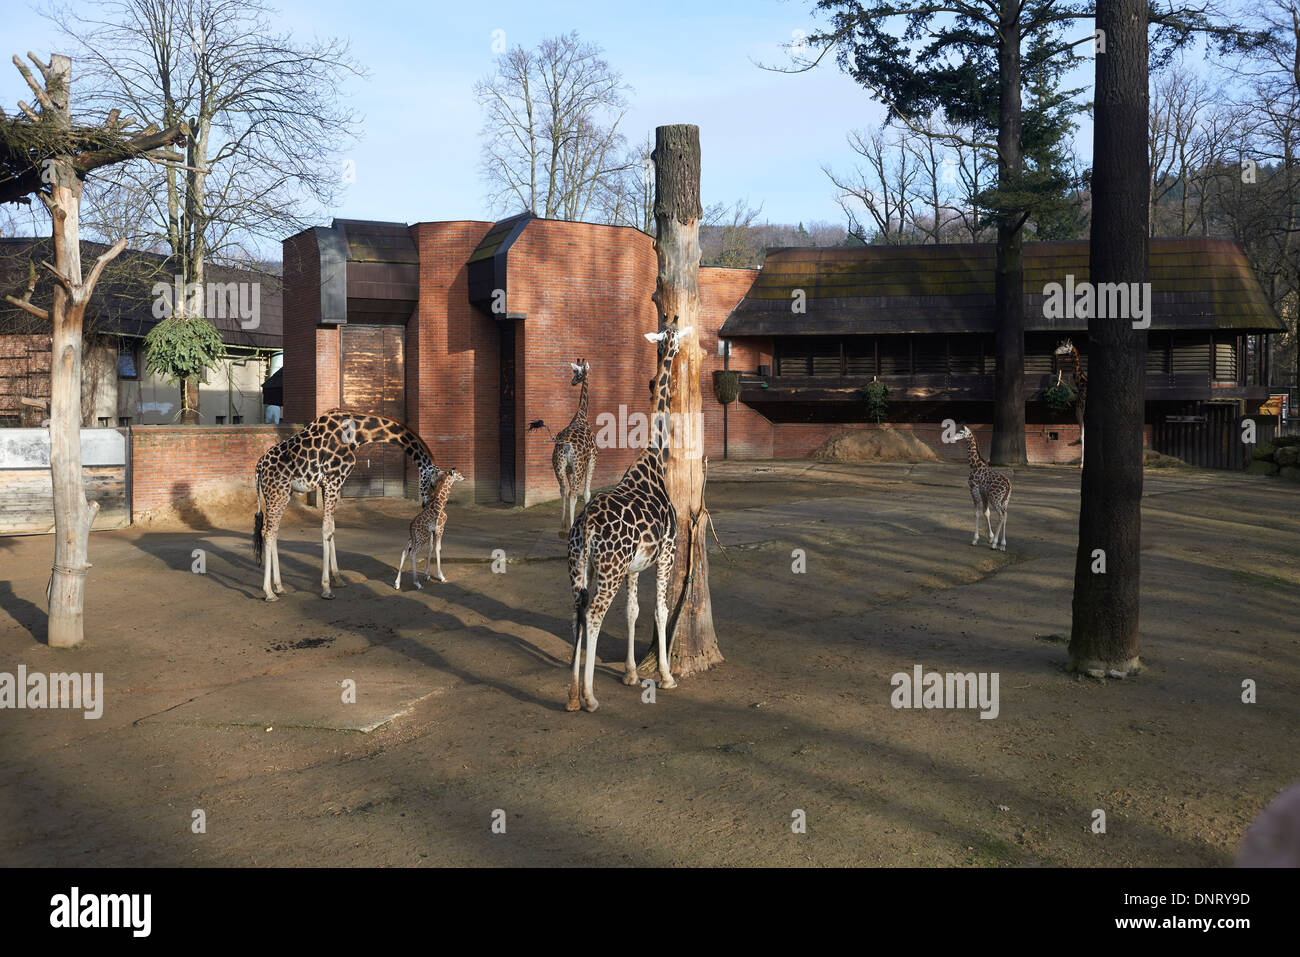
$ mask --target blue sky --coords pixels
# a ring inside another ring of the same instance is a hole
[[[423,3],[404,0],[278,0],[280,15],[277,22],[297,35],[348,37],[353,55],[372,72],[368,80],[349,82],[341,92],[364,117],[361,140],[346,152],[355,161],[356,177],[338,208],[321,212],[322,223],[331,216],[406,221],[489,218],[478,170],[480,115],[470,90],[476,80],[493,72],[492,31],[504,30],[507,44],[531,47],[545,37],[576,29],[584,40],[597,43],[633,89],[624,129],[631,139],[663,123],[690,122],[700,126],[703,155],[702,187],[704,204],[745,198],[771,222],[843,221],[822,164],[846,171],[853,163],[845,132],[882,121],[882,109],[831,61],[806,74],[784,75],[763,71],[754,63],[785,64],[789,53],[781,48],[798,31],[815,27],[809,0],[666,0],[596,4],[572,2]],[[0,98],[9,112],[18,98],[31,99],[7,57],[30,48],[43,57],[54,44],[55,33],[30,2],[1,0],[5,6],[5,64],[0,67]],[[1077,85],[1091,85],[1091,64],[1074,77]],[[1079,149],[1090,150],[1086,128],[1079,138]]]

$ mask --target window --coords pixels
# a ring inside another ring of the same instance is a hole
[[[118,427],[129,427],[132,422],[132,418],[128,416],[118,417]]]
[[[136,351],[136,346],[133,341],[119,338],[118,343],[117,374],[120,379],[138,379]]]
[[[232,416],[232,424],[243,424],[243,417],[240,413]]]
[[[17,428],[21,426],[21,417],[18,415],[5,414],[0,416],[0,428]]]
[[[215,418],[215,424],[220,425],[226,424],[226,415],[217,415]]]
[[[109,417],[97,417],[98,425],[101,428],[109,428]]]

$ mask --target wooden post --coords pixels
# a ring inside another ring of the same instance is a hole
[[[705,463],[703,455],[701,371],[704,352],[699,345],[700,307],[698,284],[700,254],[699,233],[701,214],[699,129],[693,125],[658,126],[654,151],[656,242],[658,277],[654,296],[661,328],[671,324],[693,331],[682,340],[672,371],[670,414],[673,430],[666,473],[669,494],[678,516],[677,555],[668,599],[671,672],[686,677],[724,660],[719,650],[711,611],[706,540],[707,522],[704,500]],[[653,649],[643,665],[652,672],[657,665]]]

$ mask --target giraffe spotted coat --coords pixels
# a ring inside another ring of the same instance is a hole
[[[590,363],[580,358],[572,364],[573,374],[570,386],[582,384],[578,407],[570,423],[555,436],[552,457],[553,468],[560,488],[561,502],[561,530],[566,533],[571,526],[576,513],[578,491],[583,489],[584,505],[591,500],[591,484],[594,473],[597,454],[595,436],[589,424],[588,411]]]
[[[402,553],[394,586],[399,591],[403,565],[409,553],[412,564],[412,581],[417,589],[421,588],[418,578],[418,561],[421,550],[426,550],[426,580],[432,580],[430,566],[436,558],[438,580],[442,582],[448,581],[442,572],[440,557],[442,540],[447,518],[445,507],[452,485],[464,479],[463,475],[454,468],[447,472],[439,469],[433,490],[432,499],[410,523],[408,541]]]
[[[566,710],[596,711],[599,706],[593,689],[595,656],[601,625],[621,584],[626,580],[628,634],[624,684],[636,685],[639,679],[633,654],[635,625],[638,614],[637,582],[641,572],[654,565],[656,572],[656,598],[655,619],[661,689],[677,686],[671,675],[666,643],[667,593],[676,552],[677,518],[665,484],[665,467],[669,441],[668,402],[672,365],[682,336],[691,331],[670,329],[645,336],[652,341],[665,343],[656,380],[655,411],[649,444],[613,488],[596,494],[579,513],[568,534],[568,559],[570,582],[574,597],[572,677]],[[585,668],[581,668],[586,647]]]
[[[398,445],[413,459],[421,475],[421,504],[428,504],[436,469],[429,449],[416,433],[394,419],[358,411],[336,409],[324,413],[307,426],[266,451],[256,463],[257,510],[254,520],[253,545],[256,559],[264,568],[263,590],[266,601],[275,601],[282,591],[278,553],[278,529],[292,493],[319,490],[322,497],[322,598],[334,598],[330,580],[339,588],[345,584],[339,571],[334,536],[334,516],[342,487],[354,467],[357,447],[374,441]]]
[[[1012,486],[1010,478],[1005,474],[995,471],[980,457],[976,438],[967,425],[956,436],[968,441],[968,461],[970,468],[968,484],[975,511],[975,520],[973,546],[978,544],[981,514],[988,522],[991,548],[1006,551],[1005,525]],[[999,524],[996,533],[993,526],[993,515],[998,517]]]

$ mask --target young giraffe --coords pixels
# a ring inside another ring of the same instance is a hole
[[[584,488],[584,505],[590,502],[592,478],[595,470],[596,454],[595,437],[588,420],[588,397],[589,363],[579,357],[578,363],[572,363],[573,375],[570,386],[581,384],[581,391],[577,409],[569,425],[555,436],[552,458],[553,468],[559,484],[561,496],[561,533],[567,533],[575,518],[578,489]]]
[[[426,444],[410,429],[392,418],[360,412],[338,409],[326,412],[308,426],[269,449],[256,463],[257,510],[254,521],[253,544],[256,561],[264,567],[264,597],[273,602],[282,591],[278,553],[278,529],[292,492],[321,491],[323,508],[322,531],[323,556],[321,582],[323,598],[332,598],[331,575],[339,588],[345,584],[339,571],[334,540],[334,514],[343,485],[355,464],[355,447],[376,441],[399,445],[415,461],[421,476],[420,487],[422,505],[429,501],[436,467]]]
[[[667,344],[659,363],[655,409],[649,444],[613,489],[597,493],[577,516],[568,536],[569,574],[575,601],[572,674],[566,711],[577,711],[580,706],[593,713],[599,707],[593,688],[596,650],[602,621],[623,581],[627,581],[628,641],[624,684],[632,686],[639,682],[633,651],[635,625],[638,614],[637,589],[639,574],[653,564],[656,569],[656,624],[661,689],[677,687],[670,671],[666,640],[667,591],[675,557],[678,518],[665,486],[665,465],[669,438],[668,403],[672,363],[686,330],[668,329],[645,338]],[[587,651],[580,689],[580,669],[584,645]],[[589,573],[594,566],[595,593],[592,597]]]
[[[1005,529],[1007,512],[1012,486],[1010,478],[1002,473],[992,470],[979,454],[976,438],[967,425],[956,436],[967,439],[970,470],[968,483],[975,510],[973,546],[978,544],[981,513],[988,521],[991,548],[1006,551]],[[999,527],[995,534],[990,509],[999,516]]]
[[[436,556],[437,574],[440,582],[448,581],[442,573],[440,557],[441,545],[447,518],[445,507],[452,485],[465,479],[455,468],[447,472],[435,467],[437,474],[432,495],[432,501],[410,522],[408,542],[401,556],[394,586],[399,592],[402,571],[408,552],[412,561],[412,581],[417,589],[421,589],[418,579],[418,556],[421,549],[427,548],[426,559],[426,581],[432,581],[430,567]]]
[[[1083,371],[1080,357],[1077,349],[1072,343],[1070,339],[1066,339],[1055,349],[1055,355],[1060,356],[1068,355],[1072,357],[1073,363],[1072,376],[1076,398],[1074,411],[1077,422],[1080,428],[1080,444],[1081,448],[1080,469],[1083,465],[1085,448],[1084,422],[1087,390],[1087,376]]]

